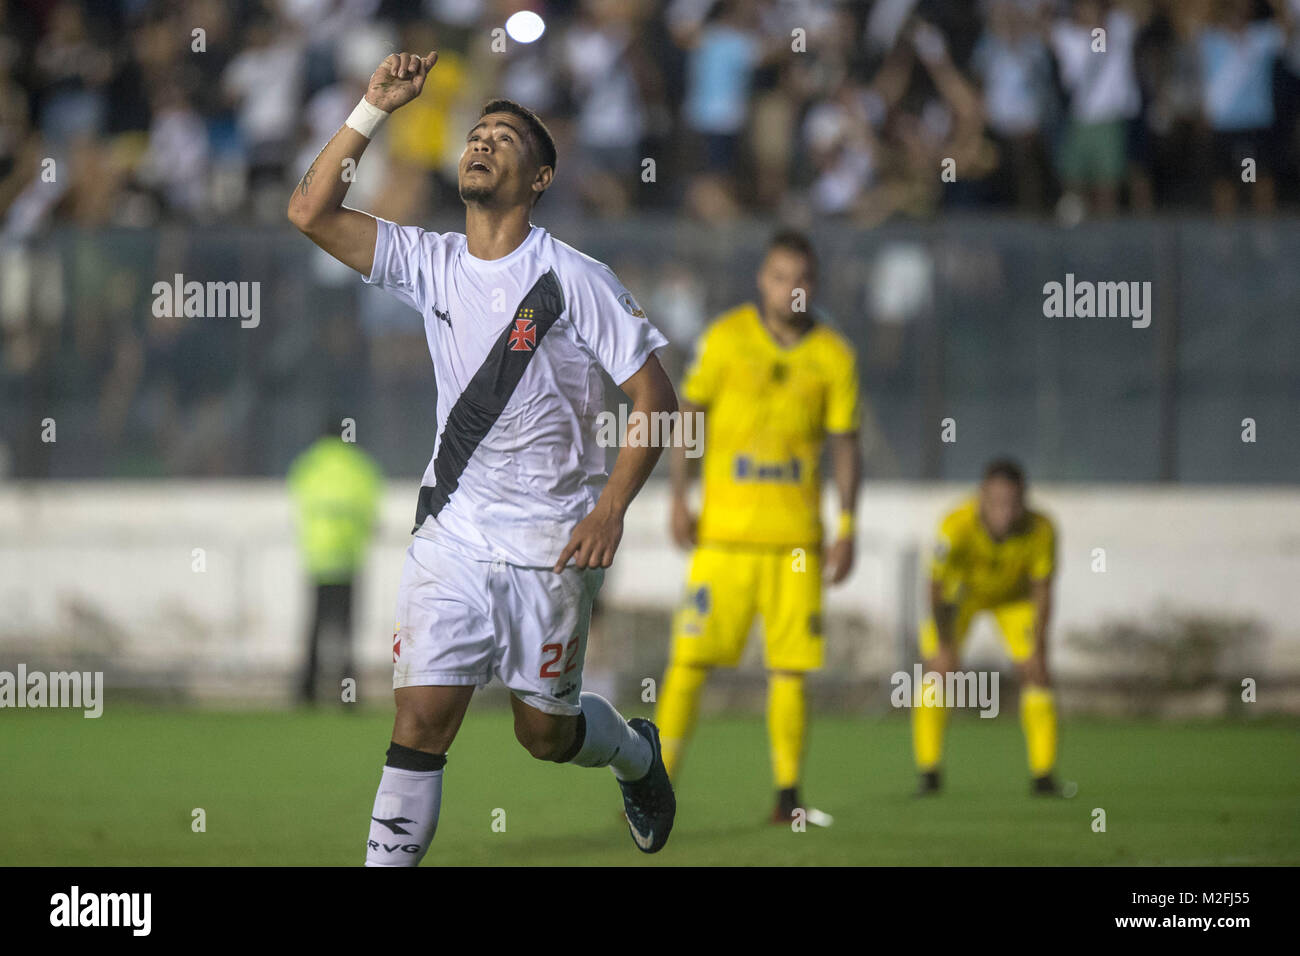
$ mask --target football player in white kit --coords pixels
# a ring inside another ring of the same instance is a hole
[[[552,181],[557,160],[551,135],[532,112],[508,100],[492,101],[470,133],[459,163],[459,190],[466,207],[466,233],[434,233],[389,222],[342,206],[355,167],[380,121],[419,94],[437,55],[390,54],[373,74],[364,98],[305,174],[290,200],[288,218],[317,245],[422,314],[437,381],[436,438],[419,497],[413,537],[400,582],[393,653],[396,720],[369,827],[366,865],[411,867],[421,861],[436,831],[446,757],[475,689],[496,676],[510,689],[516,738],[537,759],[612,769],[621,787],[631,836],[642,852],[657,852],[668,839],[676,808],[653,722],[637,718],[627,722],[606,699],[580,690],[591,605],[621,538],[624,514],[662,449],[624,445],[610,474],[596,439],[598,414],[603,410],[602,367],[644,415],[677,411],[675,391],[653,352],[667,343],[608,268],[530,224],[530,209]]]

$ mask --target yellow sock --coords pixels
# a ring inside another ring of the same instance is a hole
[[[802,675],[774,673],[769,676],[768,711],[768,725],[773,773],[776,789],[781,790],[796,787],[799,783],[806,739],[807,706]]]
[[[1051,773],[1055,765],[1057,746],[1057,719],[1053,693],[1050,689],[1036,686],[1027,686],[1022,689],[1020,698],[1021,720],[1026,740],[1029,769],[1035,778]]]
[[[670,665],[665,676],[656,708],[655,722],[659,729],[663,759],[670,778],[676,779],[685,746],[695,726],[700,695],[708,673],[706,668],[674,663]]]
[[[923,690],[921,703],[912,708],[912,718],[913,740],[915,760],[918,772],[925,773],[938,769],[942,758],[943,738],[947,717],[947,709],[941,705],[943,687],[941,681],[936,689],[935,702],[927,705],[925,701],[926,697]]]

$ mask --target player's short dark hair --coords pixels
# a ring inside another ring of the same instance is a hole
[[[548,165],[555,169],[557,162],[557,153],[553,137],[548,129],[535,112],[516,102],[505,98],[490,100],[483,108],[480,114],[480,118],[491,113],[508,113],[522,120],[533,139],[542,165]]]
[[[557,163],[557,153],[553,137],[548,129],[535,112],[517,102],[504,98],[490,100],[480,112],[480,119],[491,113],[501,112],[510,114],[523,121],[532,139],[542,165],[551,167],[554,173]],[[533,205],[540,201],[542,193],[538,193],[533,200]]]
[[[797,230],[785,229],[779,231],[772,235],[767,244],[765,254],[777,249],[781,249],[801,255],[807,260],[811,272],[815,274],[817,270],[817,258],[812,242],[806,234]]]
[[[1026,486],[1026,478],[1024,470],[1018,462],[1008,457],[994,459],[987,463],[983,471],[983,480],[988,480],[992,478],[999,478],[1009,481],[1017,486],[1022,492]]]

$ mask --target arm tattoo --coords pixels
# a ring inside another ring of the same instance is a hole
[[[299,187],[301,195],[306,196],[308,193],[310,185],[314,177],[316,170],[316,164],[314,163],[303,176]]]

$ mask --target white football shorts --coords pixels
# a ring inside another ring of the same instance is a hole
[[[543,712],[561,715],[578,715],[585,652],[593,602],[603,582],[604,569],[566,568],[563,572],[468,558],[431,539],[416,536],[408,549],[399,587],[393,649],[394,688],[437,685],[486,685],[495,674],[519,699]]]

